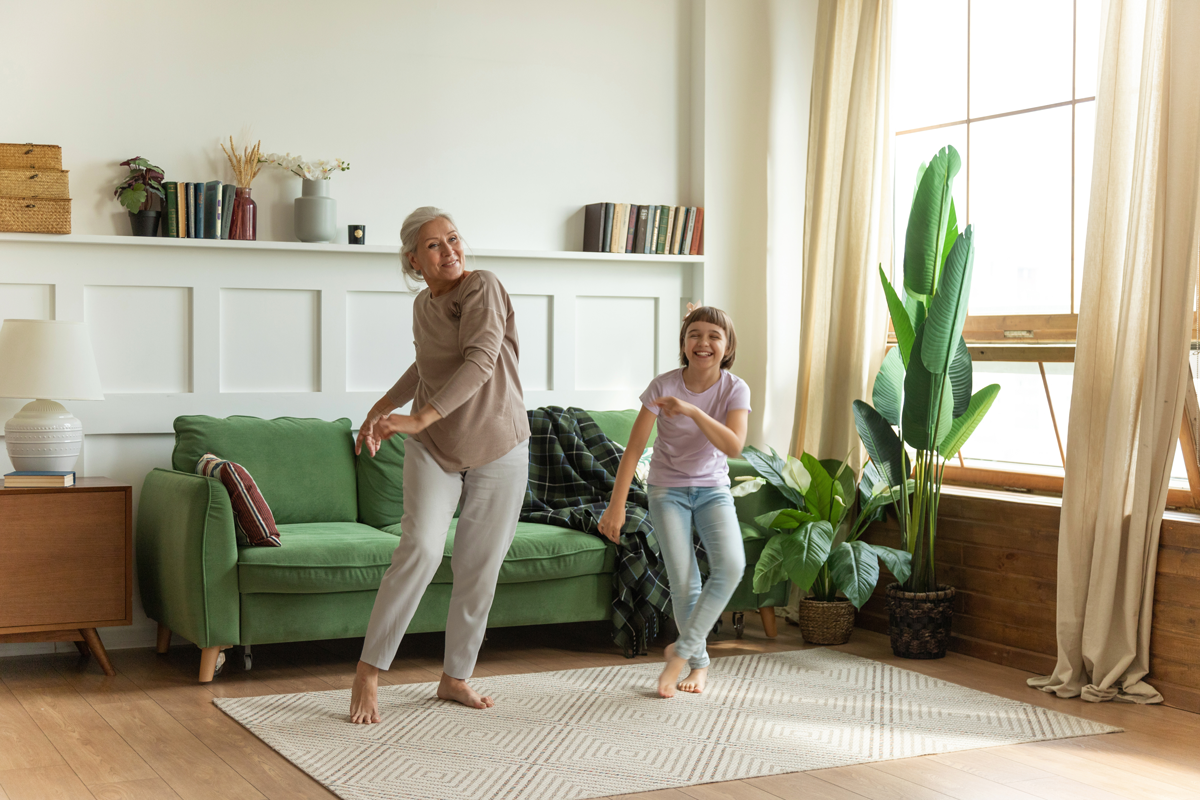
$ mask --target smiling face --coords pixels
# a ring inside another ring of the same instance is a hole
[[[421,275],[435,296],[452,286],[463,276],[465,261],[462,240],[454,226],[447,218],[440,217],[423,225],[418,232],[415,251],[407,255],[413,269]]]
[[[727,345],[725,330],[720,326],[709,322],[698,321],[690,323],[684,335],[683,350],[683,358],[688,368],[702,371],[720,368],[724,359]]]

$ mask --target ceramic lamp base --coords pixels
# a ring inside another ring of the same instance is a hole
[[[80,455],[83,439],[82,423],[61,404],[52,400],[35,400],[25,405],[4,427],[6,448],[14,469],[18,471],[72,471]]]

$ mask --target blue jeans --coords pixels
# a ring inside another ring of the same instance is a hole
[[[726,607],[743,576],[745,568],[745,554],[732,496],[728,487],[673,487],[649,486],[648,491],[650,513],[670,581],[673,610],[679,633],[675,646],[676,655],[687,659],[690,667],[696,669],[707,667],[706,637]],[[693,546],[693,523],[707,552],[710,568],[708,580],[702,584]]]

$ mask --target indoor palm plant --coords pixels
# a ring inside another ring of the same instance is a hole
[[[918,658],[942,657],[948,644],[954,590],[937,582],[935,560],[938,511],[945,463],[956,455],[985,415],[1000,390],[994,383],[972,394],[972,362],[962,332],[966,318],[974,254],[972,225],[959,233],[950,189],[961,162],[954,147],[945,147],[920,169],[904,244],[903,301],[880,269],[880,273],[897,343],[887,354],[875,379],[871,406],[860,400],[853,402],[856,426],[867,452],[888,487],[907,552],[913,557],[910,575],[893,573],[902,584],[888,586],[889,628],[895,654]]]
[[[742,453],[761,477],[741,478],[732,491],[737,496],[752,493],[770,482],[792,505],[758,516],[755,521],[767,529],[778,531],[766,544],[754,570],[753,591],[762,593],[789,577],[801,592],[799,620],[804,641],[815,644],[841,644],[848,640],[853,627],[855,609],[860,608],[871,596],[879,577],[879,560],[883,561],[894,575],[907,575],[911,556],[906,551],[868,543],[859,539],[870,523],[883,517],[893,490],[872,467],[866,470],[856,493],[849,464],[832,460],[820,461],[808,454],[784,460],[773,450],[766,454],[750,446]],[[857,496],[859,504],[858,516],[851,522],[848,516]]]
[[[114,191],[114,195],[129,212],[132,232],[136,236],[156,236],[159,224],[160,211],[152,209],[152,196],[157,195],[160,199],[165,198],[162,182],[164,175],[161,169],[153,165],[146,158],[136,157],[121,162],[120,166],[128,167],[129,173]]]

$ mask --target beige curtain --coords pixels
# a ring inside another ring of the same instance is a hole
[[[1161,696],[1148,684],[1150,627],[1160,526],[1183,408],[1200,217],[1200,3],[1190,0],[1110,0],[1102,45],[1094,161],[1059,543],[1057,620],[1058,660],[1053,675],[1030,679],[1029,684],[1062,697],[1080,696],[1087,701],[1161,702]]]
[[[892,0],[819,0],[810,110],[804,228],[800,352],[792,451],[839,459],[852,452],[855,469],[861,466],[861,446],[853,423],[852,401],[868,398],[872,381],[884,354],[886,308],[878,278],[878,264],[890,261],[892,221],[889,112]]]

